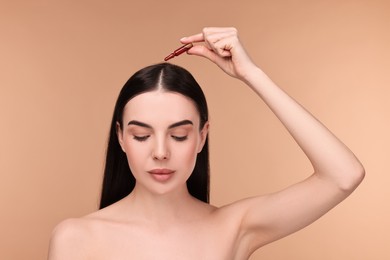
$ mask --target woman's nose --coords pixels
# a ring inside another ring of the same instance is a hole
[[[169,159],[169,157],[170,153],[167,145],[165,140],[156,140],[156,143],[153,152],[153,159],[156,160],[165,160]]]

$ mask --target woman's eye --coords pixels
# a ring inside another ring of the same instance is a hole
[[[177,141],[185,141],[187,138],[187,136],[176,136],[172,135],[172,138]]]
[[[133,136],[133,139],[141,142],[144,141],[146,141],[149,137],[149,135],[144,135],[146,136]]]

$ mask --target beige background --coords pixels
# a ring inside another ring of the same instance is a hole
[[[390,73],[390,10],[388,1],[369,0],[361,1],[228,1],[75,1],[1,1],[0,6],[0,210],[0,259],[8,260],[31,259],[45,259],[51,230],[61,220],[86,214],[97,209],[108,128],[115,100],[120,89],[129,76],[141,67],[161,61],[172,50],[179,46],[178,38],[198,32],[205,26],[236,26],[252,58],[281,86],[317,116],[353,150],[365,165],[368,177],[353,195],[313,225],[293,235],[265,247],[254,254],[251,259],[274,260],[330,259],[335,260],[379,260],[390,259],[389,243],[390,219],[389,201],[390,195],[389,151]],[[221,205],[246,197],[278,190],[307,176],[312,171],[308,161],[283,128],[261,101],[243,84],[225,75],[209,62],[197,57],[182,56],[171,61],[189,69],[203,87],[208,99],[211,115],[212,204]]]

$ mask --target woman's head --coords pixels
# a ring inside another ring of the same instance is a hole
[[[107,206],[119,200],[129,194],[133,189],[136,182],[128,162],[128,158],[123,150],[132,148],[124,147],[122,138],[125,129],[133,125],[136,128],[130,128],[131,134],[143,127],[145,131],[154,131],[153,127],[153,122],[142,122],[142,113],[128,112],[130,108],[134,108],[130,111],[139,111],[144,112],[149,109],[148,114],[152,113],[159,108],[155,106],[154,111],[149,108],[159,100],[152,98],[159,98],[152,93],[160,93],[165,98],[165,102],[169,100],[186,106],[197,114],[197,120],[188,120],[183,111],[177,111],[173,110],[172,114],[177,114],[176,118],[183,119],[173,123],[179,123],[180,127],[168,127],[167,129],[171,131],[186,131],[192,127],[195,121],[199,134],[208,122],[208,111],[206,101],[203,93],[200,87],[190,73],[181,67],[167,63],[160,64],[149,66],[136,72],[126,83],[122,89],[117,100],[111,124],[107,153],[100,208]],[[209,192],[209,175],[208,142],[206,133],[204,138],[200,152],[196,154],[196,160],[195,165],[191,174],[187,181],[187,188],[191,195],[203,201],[208,202]],[[176,135],[170,134],[169,138],[176,138]],[[143,134],[142,138],[149,138],[148,135]],[[146,102],[151,102],[151,106],[147,106]],[[142,142],[142,147],[147,146]],[[129,120],[134,121],[131,125]],[[180,141],[178,138],[173,141]],[[139,107],[144,104],[144,108]],[[134,98],[133,102],[130,101]]]

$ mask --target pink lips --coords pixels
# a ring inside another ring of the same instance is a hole
[[[173,175],[174,171],[169,169],[155,169],[148,171],[154,179],[161,182],[166,181]]]

